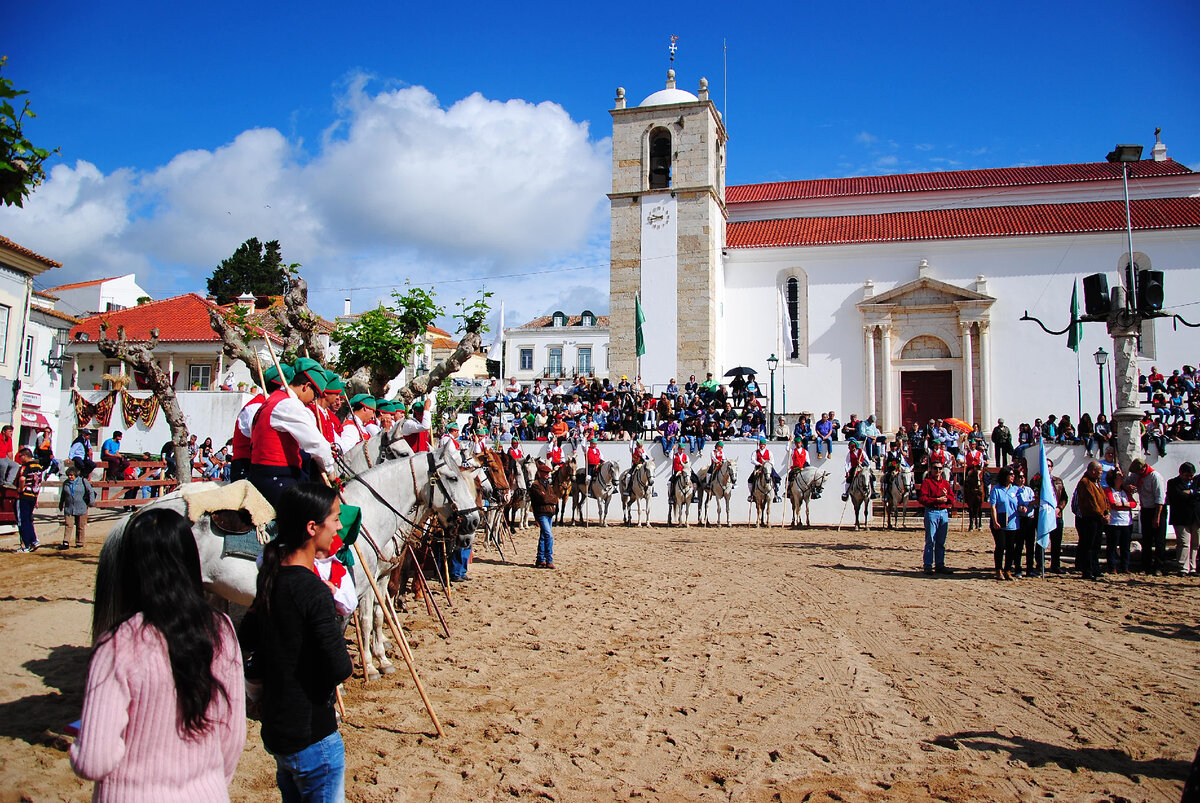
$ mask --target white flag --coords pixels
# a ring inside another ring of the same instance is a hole
[[[487,358],[493,361],[501,361],[503,357],[504,329],[504,302],[501,300],[500,316],[495,339],[488,351]]]

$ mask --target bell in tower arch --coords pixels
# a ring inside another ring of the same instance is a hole
[[[671,175],[672,142],[670,133],[665,129],[656,129],[650,135],[649,162],[649,189],[664,189],[670,187]]]

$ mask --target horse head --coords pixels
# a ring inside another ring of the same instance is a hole
[[[444,526],[457,533],[459,546],[463,548],[469,547],[473,541],[473,535],[481,521],[480,509],[477,503],[475,484],[468,481],[469,472],[464,473],[453,445],[447,445],[427,453],[431,489],[430,500],[431,507],[436,511]]]

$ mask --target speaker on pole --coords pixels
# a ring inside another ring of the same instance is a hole
[[[1105,316],[1111,311],[1111,302],[1109,293],[1107,275],[1102,273],[1098,273],[1083,278],[1083,285],[1085,300],[1085,312],[1090,316]]]
[[[1140,270],[1137,276],[1137,306],[1139,311],[1143,313],[1151,313],[1161,311],[1165,299],[1164,284],[1164,275],[1163,271],[1147,270]]]

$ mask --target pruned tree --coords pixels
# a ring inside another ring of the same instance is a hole
[[[275,296],[284,293],[288,287],[288,270],[283,264],[279,240],[268,241],[265,245],[253,236],[240,245],[231,256],[221,261],[207,281],[208,294],[216,298],[219,304],[229,304],[242,294],[247,292],[256,296]]]
[[[119,327],[115,341],[107,335],[107,323],[101,318],[100,333],[96,348],[107,357],[120,360],[136,372],[140,372],[159,401],[159,405],[170,427],[179,482],[183,484],[191,482],[191,463],[188,451],[189,432],[170,378],[153,356],[158,342],[159,331],[157,327],[150,331],[150,340],[146,342],[131,342],[127,340],[124,327]]]
[[[10,80],[0,75],[0,205],[21,207],[34,188],[41,184],[45,178],[44,164],[58,149],[52,151],[37,147],[24,137],[23,126],[26,118],[36,117],[30,106],[30,102],[27,98],[19,110],[12,104],[16,99],[28,93],[23,90],[17,90]],[[7,62],[7,56],[0,57],[0,73]]]

